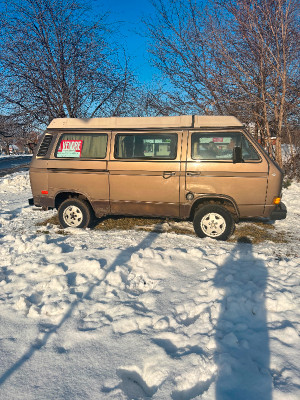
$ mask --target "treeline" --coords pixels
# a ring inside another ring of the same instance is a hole
[[[0,115],[0,133],[2,137],[9,132],[26,137],[40,128],[46,126],[53,118],[62,117],[87,118],[101,116],[200,114],[234,115],[247,124],[257,138],[273,152],[278,162],[282,165],[281,143],[289,143],[289,171],[296,172],[299,161],[299,5],[297,0],[152,0],[153,12],[144,22],[144,34],[148,36],[149,50],[152,61],[161,74],[161,82],[153,82],[150,88],[137,81],[130,61],[114,40],[114,34],[105,14],[94,16],[83,0],[14,0],[6,2],[1,14],[0,47]],[[276,137],[276,146],[272,145],[272,137]]]

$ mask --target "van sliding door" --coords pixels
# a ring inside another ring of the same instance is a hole
[[[108,164],[110,192],[110,200],[111,212],[114,214],[156,216],[166,216],[179,217],[179,192],[180,170],[180,151],[181,147],[182,133],[172,132],[168,133],[150,132],[119,132],[114,135],[114,141],[115,145],[111,152],[110,160]]]

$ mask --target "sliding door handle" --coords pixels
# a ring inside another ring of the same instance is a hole
[[[166,179],[171,178],[169,177],[175,176],[176,173],[174,172],[168,171],[164,171],[163,174],[163,178]]]
[[[202,173],[198,172],[194,171],[196,172],[187,172],[186,175],[191,177],[200,176],[201,174]]]

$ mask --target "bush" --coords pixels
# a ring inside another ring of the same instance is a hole
[[[288,157],[284,163],[284,167],[283,165],[286,181],[288,181],[294,179],[299,182],[300,182],[300,150],[298,147],[295,152],[293,156],[291,155]]]
[[[292,182],[291,179],[287,178],[284,178],[283,182],[283,186],[282,184],[283,188],[284,188],[286,189],[290,187]]]

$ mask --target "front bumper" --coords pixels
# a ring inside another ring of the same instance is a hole
[[[284,203],[281,202],[280,204],[276,206],[276,207],[271,213],[269,217],[270,220],[281,220],[286,218],[287,213],[287,209]]]

